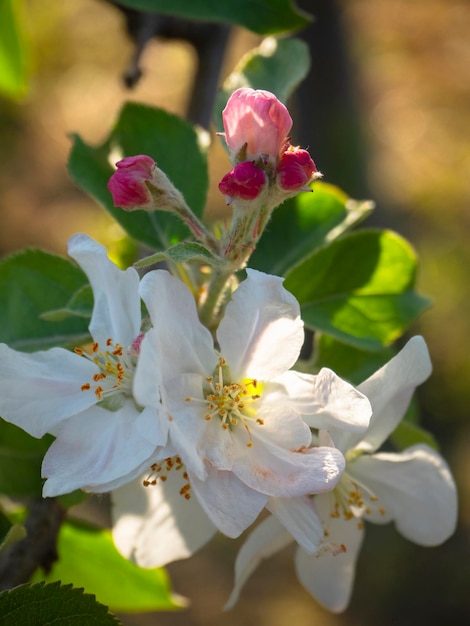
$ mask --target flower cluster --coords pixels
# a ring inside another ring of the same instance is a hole
[[[310,190],[308,183],[321,176],[309,154],[306,150],[291,145],[288,135],[292,126],[292,120],[286,107],[269,91],[240,88],[231,95],[222,114],[225,139],[234,168],[224,176],[219,184],[219,190],[225,195],[228,205],[235,201],[253,200],[264,195],[268,197],[262,199],[275,206],[288,197],[295,195],[302,190]]]
[[[240,252],[257,242],[271,210],[290,195],[304,189],[318,174],[309,153],[290,144],[288,134],[293,123],[287,110],[270,92],[239,89],[231,96],[223,114],[226,141],[234,167],[218,186],[234,207],[233,224],[226,239],[217,239],[193,216],[184,199],[150,157],[143,155],[121,159],[108,185],[116,205],[129,209],[171,210],[186,222],[196,239],[208,247],[219,263],[205,287],[194,290],[166,269],[151,269],[141,280],[135,268],[121,270],[109,260],[105,249],[85,235],[74,235],[67,250],[87,275],[93,291],[94,306],[89,328],[91,342],[72,351],[60,347],[29,355],[0,344],[0,415],[37,438],[49,433],[56,436],[43,461],[44,496],[52,497],[79,489],[92,492],[113,491],[114,542],[122,553],[143,567],[155,567],[192,555],[218,531],[229,537],[238,537],[266,510],[269,514],[248,537],[236,560],[234,589],[227,606],[235,604],[243,584],[261,559],[288,543],[297,542],[296,565],[299,580],[326,608],[342,611],[349,601],[357,555],[364,536],[364,522],[382,523],[393,521],[404,536],[422,545],[436,545],[452,534],[456,516],[456,487],[442,456],[424,444],[394,454],[378,450],[403,417],[416,387],[430,375],[431,367],[424,339],[415,336],[394,359],[356,388],[327,368],[308,374],[295,369],[305,337],[299,302],[283,285],[283,278],[247,268],[243,281],[234,273],[245,266],[248,256]]]

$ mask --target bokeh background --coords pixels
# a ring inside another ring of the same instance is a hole
[[[369,0],[307,1],[297,3],[316,14],[318,20],[301,35],[310,43],[313,59],[311,73],[292,103],[296,142],[308,147],[328,182],[338,184],[355,197],[375,199],[378,208],[368,224],[393,228],[410,239],[421,257],[419,291],[433,299],[435,305],[415,325],[410,334],[422,333],[427,340],[434,365],[433,377],[419,391],[423,423],[438,439],[457,480],[460,500],[459,526],[455,535],[439,549],[418,548],[400,537],[392,527],[367,527],[367,539],[359,561],[355,591],[350,608],[339,617],[323,611],[297,583],[289,549],[263,564],[249,582],[233,612],[220,613],[231,588],[233,559],[241,542],[218,538],[192,559],[169,566],[174,590],[191,598],[191,607],[183,612],[120,616],[125,625],[202,626],[282,626],[289,624],[328,626],[398,625],[410,626],[470,623],[470,313],[470,33],[470,3],[466,0]],[[21,103],[0,99],[0,253],[4,255],[29,245],[65,254],[66,241],[73,232],[85,231],[112,248],[124,235],[105,213],[75,187],[65,172],[71,133],[78,132],[88,143],[99,143],[106,137],[124,100],[133,100],[162,107],[185,116],[196,65],[194,50],[184,41],[151,40],[142,57],[143,77],[132,91],[124,89],[121,77],[133,54],[133,46],[125,32],[123,15],[103,0],[26,1],[25,26],[33,54],[32,78],[29,92]],[[226,75],[245,51],[260,43],[256,36],[242,29],[231,32],[222,74]],[[228,161],[215,136],[209,163],[213,189],[228,167]],[[213,216],[225,210],[223,198],[212,192],[208,208]]]

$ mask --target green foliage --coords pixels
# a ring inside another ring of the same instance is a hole
[[[45,312],[40,315],[41,319],[55,322],[62,321],[70,317],[76,317],[83,318],[87,320],[91,320],[93,305],[93,293],[90,285],[88,284],[80,288],[71,297],[64,307],[57,309]]]
[[[144,0],[119,0],[119,4],[144,11],[152,11],[190,19],[212,22],[219,21],[242,26],[260,34],[280,33],[304,27],[309,23],[308,16],[294,7],[291,0],[232,0],[226,1],[212,0]]]
[[[402,450],[411,446],[422,443],[426,444],[437,451],[439,447],[434,437],[431,433],[420,427],[407,421],[402,421],[390,437],[392,443],[397,449]]]
[[[198,262],[214,265],[219,265],[222,263],[221,259],[214,257],[210,251],[204,246],[196,242],[181,242],[170,247],[165,252],[159,252],[138,261],[133,265],[138,268],[142,267],[146,267],[153,264],[165,261],[171,261],[175,263]]]
[[[52,436],[47,435],[41,439],[34,438],[19,428],[0,419],[0,492],[12,497],[27,496],[40,496],[42,492],[41,466],[44,455],[53,440]]]
[[[397,339],[430,303],[414,292],[417,264],[416,256],[410,245],[396,234],[388,231],[375,231],[369,230],[347,235],[318,250],[287,273],[285,287],[295,295],[301,306],[302,317],[307,327],[318,330],[359,348],[369,350],[377,350]]]
[[[373,205],[369,202],[358,202],[350,199],[338,188],[322,182],[316,182],[313,193],[305,192],[286,202],[275,210],[266,230],[250,260],[250,266],[272,274],[283,275],[291,268],[319,247],[341,235],[344,231],[363,220],[371,212]]]
[[[205,206],[208,184],[208,177],[206,155],[195,130],[192,126],[178,117],[159,109],[128,102],[122,109],[118,120],[108,139],[99,148],[86,145],[79,137],[75,135],[68,165],[70,175],[80,187],[97,200],[119,223],[130,236],[154,249],[162,250],[188,236],[189,232],[186,226],[172,214],[161,212],[151,213],[143,211],[128,212],[114,207],[107,183],[114,170],[111,164],[126,156],[145,154],[151,156],[168,176],[177,189],[183,193],[186,201],[196,215],[201,216]]]
[[[0,264],[0,341],[8,343],[12,348],[27,351],[43,349],[59,345],[78,345],[88,337],[87,321],[76,317],[52,324],[39,316],[44,313],[53,309],[62,308],[87,281],[83,272],[69,261],[61,257],[37,250],[26,250],[4,259]]]
[[[310,67],[310,59],[307,45],[299,39],[280,39],[268,38],[258,47],[246,54],[224,82],[222,89],[217,96],[214,114],[214,122],[218,131],[223,131],[221,114],[231,93],[241,87],[250,87],[254,89],[265,89],[275,94],[284,103],[297,86],[306,76]]]
[[[341,377],[356,385],[364,381],[393,357],[396,353],[390,346],[377,351],[372,352],[360,349],[350,345],[341,342],[331,336],[322,334],[317,339],[315,345],[315,368],[328,367]]]
[[[115,626],[121,623],[107,611],[107,607],[97,602],[93,596],[83,593],[82,589],[72,588],[72,585],[62,585],[58,583],[47,584],[40,583],[32,585],[21,585],[13,589],[0,593],[0,614],[3,618],[1,623],[20,626],[51,626],[56,623],[65,626]]]
[[[99,601],[107,605],[115,612],[139,612],[159,610],[169,610],[179,608],[182,604],[171,594],[168,578],[164,569],[144,569],[138,567],[120,555],[114,546],[110,532],[81,522],[68,521],[61,526],[58,541],[58,551],[60,558],[45,578],[39,570],[33,577],[33,581],[44,579],[48,582],[59,580],[63,582],[72,582],[76,586],[84,587],[85,591],[94,594]]]
[[[26,93],[28,82],[28,53],[24,36],[22,30],[21,19],[22,15],[22,3],[17,0],[2,0],[0,3],[0,91],[10,97],[17,99],[23,97]]]

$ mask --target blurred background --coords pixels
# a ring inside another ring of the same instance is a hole
[[[410,240],[422,259],[417,288],[435,302],[409,333],[426,336],[435,370],[431,379],[419,391],[424,426],[436,436],[457,480],[460,499],[459,529],[441,548],[425,549],[412,545],[397,534],[393,527],[367,527],[367,539],[359,560],[355,590],[350,608],[339,617],[322,610],[297,582],[289,549],[263,564],[248,583],[235,610],[222,614],[221,609],[231,590],[233,560],[241,542],[218,538],[192,559],[168,567],[175,591],[190,598],[192,606],[183,612],[119,616],[125,625],[202,626],[222,625],[279,626],[291,623],[327,626],[470,624],[470,355],[470,243],[470,3],[466,0],[350,0],[326,2],[307,0],[298,4],[318,17],[302,34],[312,49],[312,70],[292,103],[295,142],[309,148],[326,181],[337,184],[354,197],[375,199],[378,208],[367,224],[393,228]],[[67,237],[80,230],[111,247],[124,236],[117,225],[70,181],[66,169],[71,133],[78,132],[87,143],[99,144],[107,136],[124,101],[134,100],[186,115],[197,61],[193,47],[183,40],[152,39],[144,51],[140,64],[144,75],[132,90],[125,89],[122,77],[135,52],[121,12],[103,0],[26,1],[25,28],[33,52],[32,83],[22,103],[0,98],[0,253],[4,255],[29,245],[65,254]],[[247,31],[234,29],[229,36],[221,77],[226,76],[244,52],[259,44],[260,39]],[[229,163],[215,135],[210,155],[211,184],[214,191]],[[208,204],[211,216],[225,211],[224,199],[213,191]]]

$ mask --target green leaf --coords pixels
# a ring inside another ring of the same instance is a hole
[[[245,55],[233,71],[224,82],[223,86],[217,97],[214,112],[214,121],[218,131],[223,131],[221,114],[231,93],[241,87],[250,87],[254,89],[263,89],[273,92],[281,101],[286,102],[289,96],[297,86],[306,76],[310,67],[310,59],[308,47],[304,42],[296,38],[286,39],[276,39],[271,37],[263,41],[261,45]]]
[[[433,435],[429,432],[418,425],[409,421],[405,417],[390,436],[391,443],[398,449],[402,450],[414,445],[423,443],[436,450],[440,449]]]
[[[45,577],[46,583],[59,579],[64,582],[72,582],[76,586],[83,586],[86,592],[95,594],[99,601],[109,606],[114,612],[139,612],[176,609],[182,606],[182,600],[174,597],[171,593],[167,574],[163,568],[153,569],[141,569],[120,555],[114,545],[110,531],[98,528],[82,522],[68,521],[62,525],[58,540],[59,559],[54,565],[50,574]],[[45,578],[38,570],[33,577],[33,582]]]
[[[17,99],[21,98],[26,94],[28,83],[28,52],[22,28],[22,3],[14,0],[1,0],[0,5],[0,91],[10,97]]]
[[[183,263],[192,261],[196,261],[213,265],[220,265],[224,261],[215,257],[206,247],[199,243],[195,242],[181,242],[169,248],[163,252],[159,252],[138,261],[133,265],[138,268],[145,267],[163,261],[171,261],[177,263]]]
[[[0,264],[0,341],[7,343],[14,349],[29,351],[43,349],[58,345],[78,345],[88,337],[87,320],[75,317],[53,324],[39,317],[45,312],[63,307],[70,299],[87,281],[85,274],[69,261],[61,257],[38,250],[26,250],[4,259]]]
[[[328,335],[321,335],[316,339],[315,348],[315,364],[316,368],[327,367],[333,370],[341,377],[356,385],[364,381],[387,362],[395,355],[395,351],[390,347],[385,348],[381,350],[372,352],[359,349],[350,345],[345,344]]]
[[[0,614],[3,618],[1,623],[20,626],[51,626],[56,625],[67,626],[115,626],[121,623],[109,613],[107,607],[97,602],[93,596],[83,593],[83,589],[74,589],[71,584],[63,586],[59,583],[46,584],[40,583],[31,585],[25,584],[0,593]]]
[[[250,260],[250,266],[272,274],[283,275],[292,267],[319,247],[336,238],[369,215],[373,207],[372,203],[367,201],[358,202],[348,198],[339,188],[320,182],[316,182],[312,193],[302,193],[276,208],[264,234]]]
[[[6,534],[3,537],[3,539],[0,545],[0,552],[13,544],[26,538],[27,534],[25,527],[21,524],[13,524],[8,530]]]
[[[91,319],[93,308],[93,293],[90,285],[88,284],[80,288],[70,299],[64,307],[57,309],[45,312],[40,315],[41,319],[48,321],[52,321],[56,322],[61,321],[70,317],[78,317],[83,318],[89,321]]]
[[[0,419],[0,492],[12,497],[40,496],[42,492],[43,481],[41,477],[41,466],[44,455],[54,439],[48,435],[40,439],[34,438],[21,429]]]
[[[312,255],[288,272],[284,286],[300,301],[302,318],[307,326],[333,336],[342,341],[365,350],[378,350],[394,341],[429,305],[429,301],[416,294],[414,287],[416,277],[417,263],[415,252],[407,242],[396,234],[388,231],[376,231],[368,230],[347,235],[316,251]]]
[[[172,214],[160,211],[154,212],[139,211],[127,212],[114,206],[107,184],[114,170],[111,164],[123,157],[144,154],[151,156],[168,176],[177,189],[183,193],[186,201],[196,215],[201,216],[205,205],[208,185],[208,176],[206,155],[195,129],[188,123],[176,116],[159,109],[128,102],[122,109],[118,120],[108,139],[99,148],[86,145],[79,137],[75,135],[68,165],[70,175],[78,185],[105,207],[131,237],[155,249],[164,249],[189,235],[189,231],[185,224]]]
[[[302,28],[308,25],[309,19],[307,15],[296,8],[290,0],[232,0],[226,1],[210,0],[119,0],[119,4],[140,10],[167,14],[184,18],[212,22],[217,21],[240,25],[260,34],[280,33]]]

